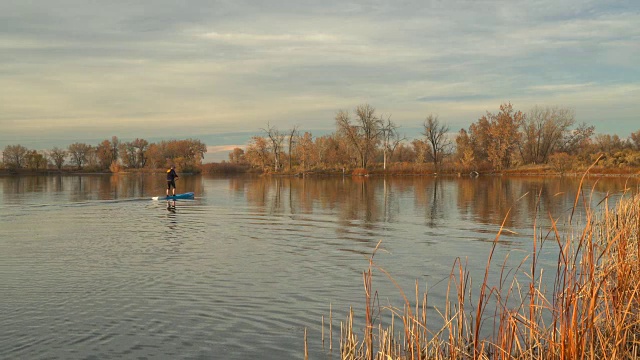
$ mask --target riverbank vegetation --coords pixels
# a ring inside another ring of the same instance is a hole
[[[445,304],[431,304],[426,293],[420,294],[416,283],[415,298],[408,296],[400,289],[397,295],[402,299],[403,307],[381,306],[373,285],[373,274],[377,273],[393,282],[392,277],[374,262],[375,250],[370,259],[369,269],[364,274],[365,314],[354,314],[352,310],[341,326],[340,359],[602,359],[637,359],[640,354],[640,194],[626,194],[615,206],[608,206],[606,198],[597,210],[585,205],[585,217],[578,222],[573,211],[565,219],[550,217],[552,227],[535,232],[530,251],[517,269],[507,269],[505,265],[495,264],[493,257],[502,229],[497,234],[479,284],[475,286],[476,274],[471,274],[462,259],[456,260],[449,278]],[[539,254],[547,247],[555,247],[558,253],[556,269],[542,269],[538,263]],[[579,228],[573,227],[566,231],[559,229],[563,221],[585,224]],[[550,284],[543,280],[543,274],[555,273]],[[576,206],[586,194],[580,190],[575,202]],[[363,329],[353,324],[364,323]]]
[[[598,158],[597,169],[605,173],[640,174],[640,129],[625,138],[614,135],[596,133],[595,127],[577,123],[573,110],[557,107],[535,107],[526,114],[507,103],[500,106],[497,112],[487,112],[466,129],[451,132],[449,126],[436,115],[427,115],[422,123],[420,136],[409,141],[389,116],[379,115],[373,107],[367,104],[357,106],[352,113],[345,110],[338,111],[335,117],[336,132],[315,138],[309,131],[302,133],[296,126],[287,131],[281,131],[269,123],[260,135],[253,136],[245,149],[236,148],[228,155],[231,163],[248,165],[267,173],[352,173],[357,169],[358,174],[436,174],[503,173],[508,172],[546,174],[580,173]]]
[[[470,174],[489,173],[556,174],[579,173],[599,157],[595,172],[603,174],[640,174],[640,130],[630,134],[627,138],[596,132],[595,127],[577,123],[573,110],[560,107],[535,107],[525,113],[506,102],[495,112],[487,112],[465,129],[450,132],[450,127],[436,115],[430,114],[416,124],[421,130],[419,136],[408,140],[389,115],[380,114],[369,104],[357,105],[353,111],[339,110],[334,117],[335,132],[318,137],[295,126],[284,132],[269,123],[242,148],[237,147],[227,155],[229,159],[215,164],[202,164],[207,148],[199,139],[162,141],[154,144],[139,138],[126,143],[114,136],[95,145],[75,142],[64,149],[56,147],[45,151],[28,149],[20,145],[9,145],[4,148],[1,169],[13,172],[70,171],[107,172],[136,171],[152,171],[173,164],[182,172],[224,173],[228,174],[251,172],[269,174],[300,175],[327,174],[354,174],[358,175],[381,174],[405,175],[412,174]]]
[[[3,168],[7,171],[14,173],[24,173],[49,171],[66,172],[110,172],[115,173],[123,171],[136,172],[152,171],[156,169],[165,169],[171,165],[175,165],[183,172],[200,172],[203,158],[207,150],[205,144],[198,140],[192,139],[163,141],[156,143],[150,143],[146,140],[137,138],[129,142],[122,142],[114,135],[110,140],[106,139],[95,146],[89,144],[76,142],[64,149],[56,147],[48,151],[42,151],[30,150],[21,145],[12,145],[6,146],[3,152]]]

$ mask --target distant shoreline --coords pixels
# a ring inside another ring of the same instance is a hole
[[[502,176],[515,177],[521,176],[532,177],[580,177],[584,175],[584,171],[574,171],[561,174],[556,172],[532,171],[528,171],[520,169],[513,169],[500,172],[496,171],[478,173],[475,175],[468,173],[451,172],[437,173],[430,172],[426,173],[409,173],[374,171],[365,175],[356,175],[349,172],[345,173],[334,171],[314,171],[287,173],[268,173],[258,174],[250,172],[242,173],[234,173],[233,176],[244,175],[254,175],[284,177],[312,177],[345,176],[357,178],[372,177],[381,177],[385,176],[396,177],[430,176],[433,177],[472,177]],[[90,176],[95,175],[120,175],[143,174],[164,174],[164,169],[150,169],[129,171],[125,171],[114,173],[107,171],[61,170],[34,170],[24,169],[16,170],[0,169],[0,177],[25,176],[35,176],[86,175]],[[601,177],[640,177],[640,169],[631,168],[627,169],[605,169],[593,169],[586,176]],[[222,173],[210,173],[212,175],[226,175]],[[208,173],[200,173],[204,175],[208,175]]]

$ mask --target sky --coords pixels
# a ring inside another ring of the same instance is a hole
[[[510,102],[525,113],[535,106],[556,106],[574,109],[577,121],[594,125],[597,132],[626,136],[640,128],[640,1],[536,0],[375,0],[365,1],[335,0],[156,0],[152,1],[114,0],[0,0],[0,147],[19,144],[38,151],[83,142],[95,145],[115,135],[125,142],[141,137],[150,141],[196,138],[208,145],[206,160],[224,160],[231,149],[245,146],[252,135],[262,135],[262,129],[273,126],[284,132],[294,126],[318,136],[335,131],[335,113],[365,104],[373,105],[377,114],[393,120],[406,138],[418,138],[425,118],[433,113],[454,132],[467,127],[487,112],[496,113],[502,103]]]

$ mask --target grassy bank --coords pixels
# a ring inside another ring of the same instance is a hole
[[[497,234],[483,274],[471,274],[462,261],[456,261],[449,278],[447,301],[443,304],[429,304],[427,294],[415,290],[415,296],[407,297],[401,289],[397,292],[405,304],[402,308],[380,306],[376,298],[373,283],[374,276],[393,281],[392,276],[376,265],[372,254],[369,267],[363,275],[366,301],[364,314],[352,314],[341,324],[340,357],[344,359],[638,359],[640,353],[640,195],[625,194],[614,207],[604,201],[598,209],[589,208],[580,197],[589,195],[589,191],[579,191],[573,207],[585,206],[585,216],[578,221],[582,225],[563,232],[555,225],[559,222],[548,213],[552,226],[537,232],[531,242],[531,251],[520,267],[513,273],[501,266],[494,265],[493,254],[502,230]],[[542,247],[555,246],[558,252],[557,267],[553,269],[541,269],[538,264],[538,257]],[[543,272],[556,274],[551,282],[543,282]],[[354,316],[365,324],[362,330],[354,324]],[[481,276],[479,285],[472,281],[472,276]],[[497,267],[499,274],[495,277],[489,274]],[[569,223],[577,223],[571,212]],[[500,279],[492,284],[490,278]]]

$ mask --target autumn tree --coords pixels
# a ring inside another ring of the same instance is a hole
[[[407,162],[405,163],[415,162],[416,154],[412,146],[403,142],[400,142],[394,151],[392,159],[396,160],[398,162]]]
[[[415,155],[415,160],[414,158],[415,163],[419,164],[423,164],[426,162],[427,158],[428,149],[428,145],[424,140],[420,139],[415,139],[411,141],[411,143],[412,149]]]
[[[633,132],[630,136],[630,143],[632,147],[636,150],[640,150],[640,130]]]
[[[338,133],[331,135],[325,135],[316,138],[315,143],[319,164],[326,168],[342,168],[349,164],[350,158],[347,141],[340,137]]]
[[[87,157],[92,149],[92,146],[84,143],[80,143],[76,142],[68,146],[68,151],[70,158],[71,156],[72,163],[76,165],[78,169],[82,169],[87,161]]]
[[[259,167],[263,170],[265,170],[269,164],[270,151],[269,150],[269,145],[267,141],[264,137],[257,136],[253,136],[249,142],[245,154],[245,158],[250,165],[255,167]]]
[[[470,142],[474,149],[474,158],[481,161],[485,159],[489,161],[494,168],[499,170],[509,168],[511,164],[521,138],[521,134],[519,129],[526,116],[520,111],[516,111],[510,103],[500,105],[500,111],[495,114],[488,112],[475,123],[469,125],[469,132]]]
[[[46,166],[46,156],[41,153],[35,150],[32,150],[27,152],[25,156],[25,160],[26,164],[29,169],[37,171],[41,168],[45,168]]]
[[[179,157],[173,160],[183,171],[198,172],[200,164],[201,166],[204,155],[207,151],[206,145],[199,140],[190,138],[185,140],[180,140],[176,142],[178,146]]]
[[[552,167],[556,171],[563,175],[572,168],[573,164],[572,157],[568,154],[563,152],[559,152],[553,154],[549,156],[549,163]]]
[[[58,148],[59,147],[55,147],[49,151],[49,157],[55,166],[58,170],[61,170],[66,158],[68,154],[66,150]]]
[[[140,167],[159,168],[174,165],[182,171],[193,172],[198,172],[207,149],[206,145],[199,140],[195,139],[175,140],[164,140],[157,143],[149,143],[142,139],[137,139],[130,143],[121,143],[120,150],[122,160],[125,165],[131,167]]]
[[[562,144],[564,138],[569,129],[575,122],[575,115],[573,111],[565,108],[551,107],[544,108],[536,106],[528,113],[521,126],[522,132],[522,140],[519,144],[520,153],[524,163],[542,164],[547,162],[550,155],[554,153]]]
[[[338,133],[344,137],[357,153],[360,167],[366,168],[370,158],[374,152],[381,139],[383,124],[382,120],[375,115],[375,109],[368,104],[358,105],[355,111],[357,118],[353,121],[348,112],[341,109],[335,117]]]
[[[136,138],[132,143],[132,145],[135,150],[135,160],[136,168],[143,168],[146,163],[146,152],[148,148],[149,144],[148,140]]]
[[[206,145],[199,140],[190,138],[185,140],[177,141],[184,145],[184,150],[182,155],[189,160],[195,162],[195,164],[200,164],[202,159],[204,158],[204,154],[208,151]]]
[[[229,154],[229,159],[230,163],[237,164],[239,164],[244,163],[245,159],[244,158],[245,152],[243,149],[236,147]]]
[[[136,149],[132,142],[121,142],[119,145],[119,152],[123,165],[128,168],[137,168],[137,158]]]
[[[99,165],[99,161],[96,152],[96,147],[91,146],[86,154],[86,159],[85,168],[92,169],[90,170],[95,170],[100,169]]]
[[[298,154],[303,170],[307,170],[318,162],[319,158],[319,154],[315,143],[314,142],[312,134],[306,131],[298,140],[295,145],[296,149],[296,153]]]
[[[147,162],[150,156],[153,155],[153,164],[148,165],[154,167],[162,166],[175,165],[180,171],[191,172],[196,172],[200,171],[199,167],[202,163],[203,156],[207,151],[206,145],[199,140],[191,139],[163,141],[157,144],[152,148],[151,144],[145,148],[143,157],[144,161],[143,166],[147,166]],[[150,149],[154,150],[150,155],[149,151]]]
[[[122,161],[125,166],[131,168],[143,168],[147,162],[146,152],[149,146],[149,142],[144,139],[137,138],[130,142],[123,142],[119,143],[118,150]]]
[[[115,159],[113,159],[113,155],[111,143],[109,140],[104,140],[96,146],[96,157],[97,155],[99,165],[101,169],[108,169],[111,164]]]
[[[482,117],[477,122],[470,125],[468,132],[465,132],[469,138],[468,142],[473,150],[473,156],[479,163],[484,162],[488,162],[488,150],[491,145],[491,123],[487,117]]]
[[[114,135],[111,140],[106,139],[96,146],[95,150],[96,156],[98,160],[98,164],[101,169],[109,169],[112,164],[118,161],[119,149],[120,140]]]
[[[160,168],[165,166],[166,159],[162,150],[162,146],[158,143],[150,143],[146,151],[146,165],[148,168],[155,169]]]
[[[466,171],[477,170],[477,165],[475,155],[474,146],[471,138],[468,133],[465,129],[461,129],[455,139],[456,145],[456,157],[458,164],[462,170]]]
[[[21,169],[25,164],[25,159],[28,149],[21,145],[7,145],[3,152],[3,162],[7,167]]]
[[[452,144],[450,139],[446,136],[450,128],[444,124],[441,124],[437,116],[430,114],[426,119],[423,124],[424,131],[421,133],[425,136],[426,142],[430,148],[429,154],[437,172],[440,169],[444,156]]]

